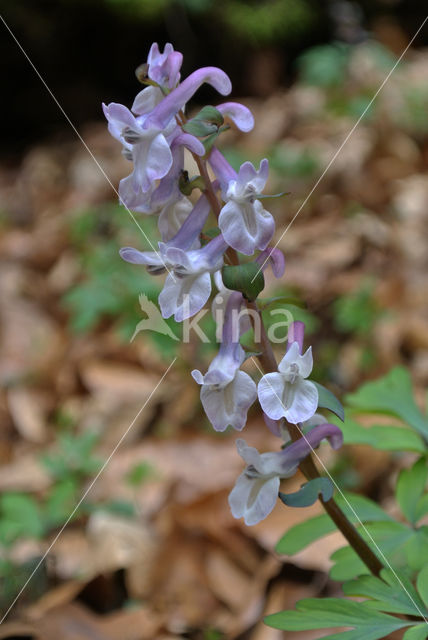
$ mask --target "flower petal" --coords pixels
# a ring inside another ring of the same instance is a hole
[[[282,373],[287,373],[289,369],[290,365],[294,364],[298,362],[298,358],[300,354],[299,344],[297,342],[293,342],[290,346],[285,355],[280,362],[278,366],[278,371]]]
[[[294,393],[291,405],[287,410],[285,416],[288,421],[294,424],[306,421],[315,414],[318,404],[318,392],[316,387],[313,382],[300,378],[292,385]]]
[[[266,480],[262,478],[253,480],[253,486],[247,502],[244,517],[245,523],[249,526],[255,525],[267,517],[271,513],[275,506],[278,496],[280,481],[279,477],[273,477]]]
[[[251,131],[254,126],[254,118],[250,110],[242,104],[233,102],[227,102],[216,106],[216,109],[224,116],[230,118],[240,131],[247,132]]]
[[[119,250],[119,253],[123,260],[133,264],[139,264],[159,266],[165,266],[165,263],[160,253],[152,251],[141,252],[131,247],[124,247]]]
[[[286,415],[286,409],[283,400],[285,385],[283,376],[279,373],[274,372],[264,375],[261,379],[258,385],[258,397],[263,410],[272,420],[277,420]]]

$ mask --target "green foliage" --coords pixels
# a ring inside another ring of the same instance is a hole
[[[80,498],[80,484],[75,477],[65,477],[56,482],[51,488],[46,496],[43,513],[46,522],[47,528],[53,528],[62,525],[67,519],[73,511]],[[80,510],[74,514],[74,518],[80,516]]]
[[[397,522],[373,502],[366,498],[350,494],[338,495],[337,502],[349,520],[356,524],[360,534],[383,562],[387,559],[395,567],[405,567],[409,570],[419,571],[427,560],[423,551],[428,546],[428,526],[415,527],[415,524],[422,515],[428,503],[423,497],[426,478],[426,463],[423,457],[411,470],[402,473],[398,484],[396,498],[410,523]],[[278,553],[293,554],[299,551],[312,542],[333,531],[335,527],[328,515],[321,515],[292,527],[279,541],[276,548]],[[333,553],[331,557],[334,563],[330,575],[335,580],[343,581],[367,573],[368,569],[350,546],[346,546]]]
[[[59,434],[57,447],[55,452],[51,454],[46,454],[41,457],[41,461],[52,477],[60,481],[68,480],[72,478],[79,480],[83,480],[97,472],[101,465],[101,461],[94,457],[94,448],[99,438],[98,433],[87,431],[79,435],[74,435],[70,432],[66,432]]]
[[[419,435],[409,428],[405,426],[372,425],[368,427],[362,427],[357,421],[352,418],[353,412],[351,410],[347,411],[344,423],[340,424],[344,437],[344,444],[360,444],[367,445],[380,450],[389,451],[408,451],[422,454],[426,451],[423,439]]]
[[[424,437],[428,438],[428,419],[420,410],[416,404],[413,396],[411,379],[407,370],[400,366],[393,369],[386,375],[380,379],[363,384],[355,393],[349,394],[345,397],[346,402],[352,409],[361,413],[381,413],[399,418]]]
[[[422,598],[418,591],[421,593],[420,589],[416,590],[412,583],[404,573],[385,569],[381,571],[381,578],[369,575],[362,576],[354,580],[346,582],[343,587],[345,595],[355,597],[365,597],[370,598],[370,602],[365,603],[370,607],[385,612],[416,616],[428,614]]]
[[[294,631],[335,627],[352,627],[354,631],[347,631],[325,636],[324,640],[331,638],[346,640],[375,640],[386,637],[394,631],[411,625],[412,623],[371,609],[364,603],[359,603],[348,600],[336,598],[327,598],[323,599],[306,599],[297,603],[295,611],[285,611],[265,617],[265,623],[269,626],[288,631]]]
[[[332,412],[343,422],[345,416],[343,407],[341,403],[332,392],[322,385],[314,381],[318,391],[318,407],[330,410]]]
[[[162,287],[162,281],[150,275],[139,265],[131,265],[123,261],[119,255],[119,248],[129,243],[129,238],[133,238],[147,247],[149,238],[157,237],[156,220],[149,216],[139,217],[138,222],[142,230],[141,237],[137,227],[123,207],[106,205],[97,209],[86,211],[76,216],[70,226],[70,238],[80,256],[82,269],[81,278],[63,298],[63,303],[70,314],[70,326],[76,333],[92,331],[102,320],[114,321],[119,336],[124,340],[129,340],[143,315],[138,303],[139,295],[143,293],[152,301],[157,303],[157,299]],[[151,340],[161,357],[169,358],[175,355],[178,347],[174,340],[168,336],[148,330],[144,335]],[[165,321],[175,335],[182,335],[179,326],[172,318]]]
[[[39,506],[35,498],[27,494],[21,493],[5,493],[0,498],[0,544],[6,548],[11,545],[21,538],[34,538],[38,539],[42,537],[45,531]]]
[[[222,18],[231,31],[243,40],[255,45],[262,45],[286,38],[289,40],[305,32],[311,25],[315,17],[313,9],[306,0],[261,0],[257,2],[253,1],[249,2],[245,0],[227,0],[218,4],[221,9]]]
[[[290,146],[277,145],[268,153],[268,157],[271,169],[281,175],[282,178],[309,178],[320,170],[320,161],[315,152],[307,148],[301,148]]]
[[[427,463],[425,458],[421,458],[409,469],[403,469],[400,473],[396,488],[396,497],[403,514],[410,523],[415,524],[422,516],[420,504],[426,488],[428,473]]]
[[[383,569],[380,577],[366,575],[345,583],[343,589],[346,596],[368,598],[362,602],[355,602],[347,599],[327,598],[322,600],[312,599],[303,600],[297,603],[295,611],[286,611],[268,616],[264,621],[271,627],[291,631],[335,627],[354,627],[353,631],[341,632],[324,637],[345,640],[362,640],[368,638],[374,640],[387,637],[395,630],[406,627],[412,627],[402,636],[408,640],[416,640],[426,638],[427,630],[426,621],[422,625],[419,621],[425,620],[428,615],[426,604],[426,573],[417,581],[417,590],[405,574]],[[388,615],[388,613],[413,617],[412,622]]]
[[[153,477],[155,473],[153,466],[148,462],[141,462],[132,467],[125,477],[127,484],[133,487],[138,487],[140,486],[149,479]]]
[[[416,582],[418,591],[420,595],[425,606],[428,608],[428,563],[419,573],[417,577],[417,581]]]
[[[323,45],[311,48],[300,56],[298,63],[301,82],[306,84],[325,88],[338,87],[342,87],[346,79],[350,53],[350,46],[339,42],[329,45]]]
[[[330,479],[325,477],[319,477],[321,478],[316,478],[302,485],[299,491],[290,494],[286,494],[282,492],[279,493],[279,497],[284,504],[291,507],[306,507],[312,505],[317,501],[319,496],[322,496],[322,499],[326,502],[332,498],[334,491],[334,486]]]
[[[335,525],[327,514],[324,514],[311,518],[290,528],[276,545],[276,551],[281,554],[294,555],[310,544],[335,530]],[[364,522],[381,521],[392,522],[393,520],[386,512],[374,502],[366,497],[355,494],[347,493],[343,493],[337,496],[336,501],[344,512],[348,519],[355,523],[360,520]]]
[[[381,315],[381,311],[377,304],[373,295],[373,284],[366,284],[355,292],[339,298],[334,302],[334,321],[336,326],[340,331],[352,333],[363,337],[368,335]]]

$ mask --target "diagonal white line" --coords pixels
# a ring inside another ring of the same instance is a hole
[[[149,238],[142,228],[133,214],[120,197],[118,192],[103,168],[69,117],[36,67],[1,14],[0,15],[0,19],[6,28],[28,62],[63,115],[98,168],[127,211],[136,225],[155,253],[160,259],[166,270],[172,277],[175,283],[175,278],[156,249],[151,242]]]
[[[265,260],[260,267],[258,271],[253,278],[251,282],[253,282],[270,258],[273,251],[278,245],[306,204],[330,168],[333,164],[371,106],[389,79],[428,20],[428,14],[418,29],[379,87],[364,110],[347,135],[340,146],[335,153],[309,193],[285,229]]]
[[[357,521],[381,556],[385,563],[391,571],[398,582],[424,621],[428,626],[428,620],[418,606],[390,563],[389,561],[372,536],[341,489],[328,470],[326,466],[306,437],[299,425],[296,425],[302,437],[306,442],[312,453],[320,464],[332,483],[340,494],[342,498],[349,508]],[[268,383],[273,393],[279,401],[285,411],[283,403],[270,383]],[[253,356],[251,358],[259,372],[264,375],[262,370]]]
[[[101,468],[91,482],[61,528],[28,578],[0,621],[0,624],[2,624],[17,601],[43,562],[54,546],[76,512],[108,465],[114,455],[142,412],[149,402],[153,395],[159,387],[174,364],[178,357],[175,357],[151,392],[142,406],[115,446],[111,453],[103,464]]]

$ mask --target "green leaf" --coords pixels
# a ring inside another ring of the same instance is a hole
[[[128,484],[133,487],[137,487],[141,486],[144,482],[153,477],[155,473],[152,465],[148,461],[144,461],[139,463],[132,467],[126,475],[125,479]]]
[[[337,527],[327,514],[323,514],[309,519],[290,528],[279,541],[274,549],[280,554],[292,555],[298,552],[316,540],[334,531]]]
[[[419,453],[424,453],[426,449],[422,438],[416,433],[407,427],[387,426],[381,426],[375,425],[368,427],[364,427],[348,416],[340,427],[343,433],[345,444],[364,444],[380,450],[391,451],[411,451]]]
[[[264,620],[267,625],[281,630],[294,631],[329,628],[330,627],[353,627],[355,631],[348,631],[327,637],[340,638],[348,640],[377,640],[385,637],[394,631],[412,624],[411,622],[400,620],[387,614],[372,610],[364,604],[337,598],[325,598],[321,599],[306,599],[297,603],[295,611],[285,611],[267,616]]]
[[[316,386],[318,391],[318,407],[325,408],[331,411],[340,418],[341,421],[344,421],[344,409],[340,401],[336,398],[332,392],[322,385],[316,382],[312,381]]]
[[[419,593],[426,607],[428,608],[428,564],[422,569],[419,573],[416,580],[416,585]]]
[[[428,527],[422,527],[417,529],[406,543],[404,547],[404,552],[406,557],[407,565],[414,571],[418,571],[422,569],[427,562],[428,558],[427,554],[428,544]]]
[[[260,266],[256,263],[249,262],[244,264],[223,267],[222,272],[222,280],[226,288],[241,292],[246,299],[253,302],[264,288],[264,276]]]
[[[313,542],[326,535],[336,530],[336,526],[327,514],[324,514],[311,518],[290,528],[276,545],[276,551],[281,554],[292,555],[298,552]],[[355,523],[357,520],[355,513],[362,522],[375,521],[392,521],[392,518],[377,505],[366,497],[353,494],[345,493],[346,502],[342,495],[338,495],[336,501],[350,520]],[[349,507],[348,503],[353,507]]]
[[[0,497],[0,542],[5,545],[9,545],[19,538],[39,538],[43,536],[44,532],[44,526],[42,521],[39,507],[35,499],[30,495],[19,493],[6,493]]]
[[[403,640],[426,640],[427,636],[427,624],[425,621],[423,624],[419,624],[410,628],[410,629],[406,630],[403,636]]]
[[[382,562],[384,562],[382,554],[392,563],[392,556],[402,549],[404,545],[415,533],[404,524],[394,521],[388,522],[374,522],[359,528],[359,533],[366,541]],[[332,554],[331,558],[335,563],[330,572],[331,579],[339,581],[350,580],[358,575],[367,573],[368,569],[350,546],[346,546],[339,549]],[[379,548],[383,554],[379,553]]]
[[[366,412],[378,412],[396,416],[408,424],[419,433],[428,438],[428,420],[419,409],[414,400],[412,390],[412,385],[409,373],[404,367],[395,367],[387,375],[380,379],[363,384],[355,393],[347,395],[346,402],[353,408]]]
[[[418,522],[422,517],[428,513],[428,493],[426,493],[420,498],[416,506],[415,513],[415,521]]]
[[[333,496],[334,490],[334,486],[329,478],[321,477],[320,478],[316,478],[302,485],[299,491],[289,494],[279,492],[279,496],[283,503],[291,507],[306,507],[315,503],[320,495],[326,503]]]
[[[73,511],[79,499],[79,485],[76,480],[70,477],[61,480],[52,487],[47,497],[45,505],[45,517],[50,527],[57,526],[64,523]],[[80,514],[79,509],[73,516],[77,518]]]
[[[428,475],[427,463],[425,458],[421,458],[409,469],[405,469],[400,472],[396,488],[396,497],[402,512],[411,524],[416,522],[418,514],[417,509],[419,500],[424,492]]]
[[[346,596],[364,596],[370,598],[372,601],[365,603],[369,606],[386,612],[418,616],[428,614],[426,610],[423,602],[409,579],[402,573],[398,574],[384,568],[381,572],[381,578],[369,575],[365,575],[351,581],[347,582],[343,585],[343,590]]]

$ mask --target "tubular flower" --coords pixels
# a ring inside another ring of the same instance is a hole
[[[258,387],[258,397],[263,410],[271,419],[276,420],[284,416],[290,423],[295,424],[306,421],[314,415],[318,405],[318,392],[314,383],[306,379],[312,371],[313,361],[311,347],[301,356],[299,342],[293,342],[278,366],[278,372],[268,373],[261,378]]]
[[[254,447],[249,447],[242,438],[236,441],[238,452],[248,465],[238,478],[236,483],[229,496],[229,503],[232,513],[235,518],[243,517],[247,526],[256,524],[268,516],[274,508],[277,499],[281,479],[290,477],[294,475],[300,463],[324,438],[328,438],[332,447],[337,450],[341,445],[343,440],[342,432],[339,427],[329,424],[322,424],[311,429],[306,435],[279,452],[259,453]]]
[[[258,172],[250,162],[246,162],[241,166],[238,175],[216,149],[212,154],[211,154],[210,162],[220,182],[224,199],[226,203],[221,210],[219,218],[219,226],[223,235],[230,246],[246,255],[252,255],[256,249],[264,250],[272,238],[275,228],[275,223],[271,214],[263,208],[262,203],[257,198],[265,186],[268,176],[268,163],[266,159],[262,160]]]
[[[141,264],[146,265],[148,271],[153,274],[158,274],[162,273],[166,270],[173,269],[175,264],[168,254],[168,249],[185,250],[193,248],[199,241],[199,235],[207,219],[210,209],[209,204],[205,196],[201,196],[198,201],[172,238],[166,242],[159,242],[159,251],[148,251],[142,252],[131,247],[123,247],[119,252],[122,258],[126,261],[135,264]],[[163,218],[162,223],[165,231],[165,235],[170,235],[172,231],[171,226],[167,226],[169,221]]]
[[[167,318],[173,315],[176,321],[180,322],[194,315],[205,305],[211,293],[211,274],[220,269],[223,264],[223,253],[227,250],[227,245],[221,235],[212,240],[200,249],[187,251],[172,246],[168,247],[164,253],[167,262],[172,265],[173,273],[167,276],[164,287],[159,296],[159,303],[163,317]]]
[[[193,370],[192,375],[196,382],[201,385],[201,401],[207,416],[216,431],[224,431],[229,425],[239,431],[245,426],[249,407],[253,404],[257,396],[256,385],[252,379],[247,373],[240,371],[240,367],[245,357],[245,353],[239,342],[239,327],[234,327],[237,315],[233,311],[238,311],[242,303],[242,297],[241,293],[233,292],[229,298],[223,330],[223,340],[218,354],[211,363],[205,376],[198,370]]]

